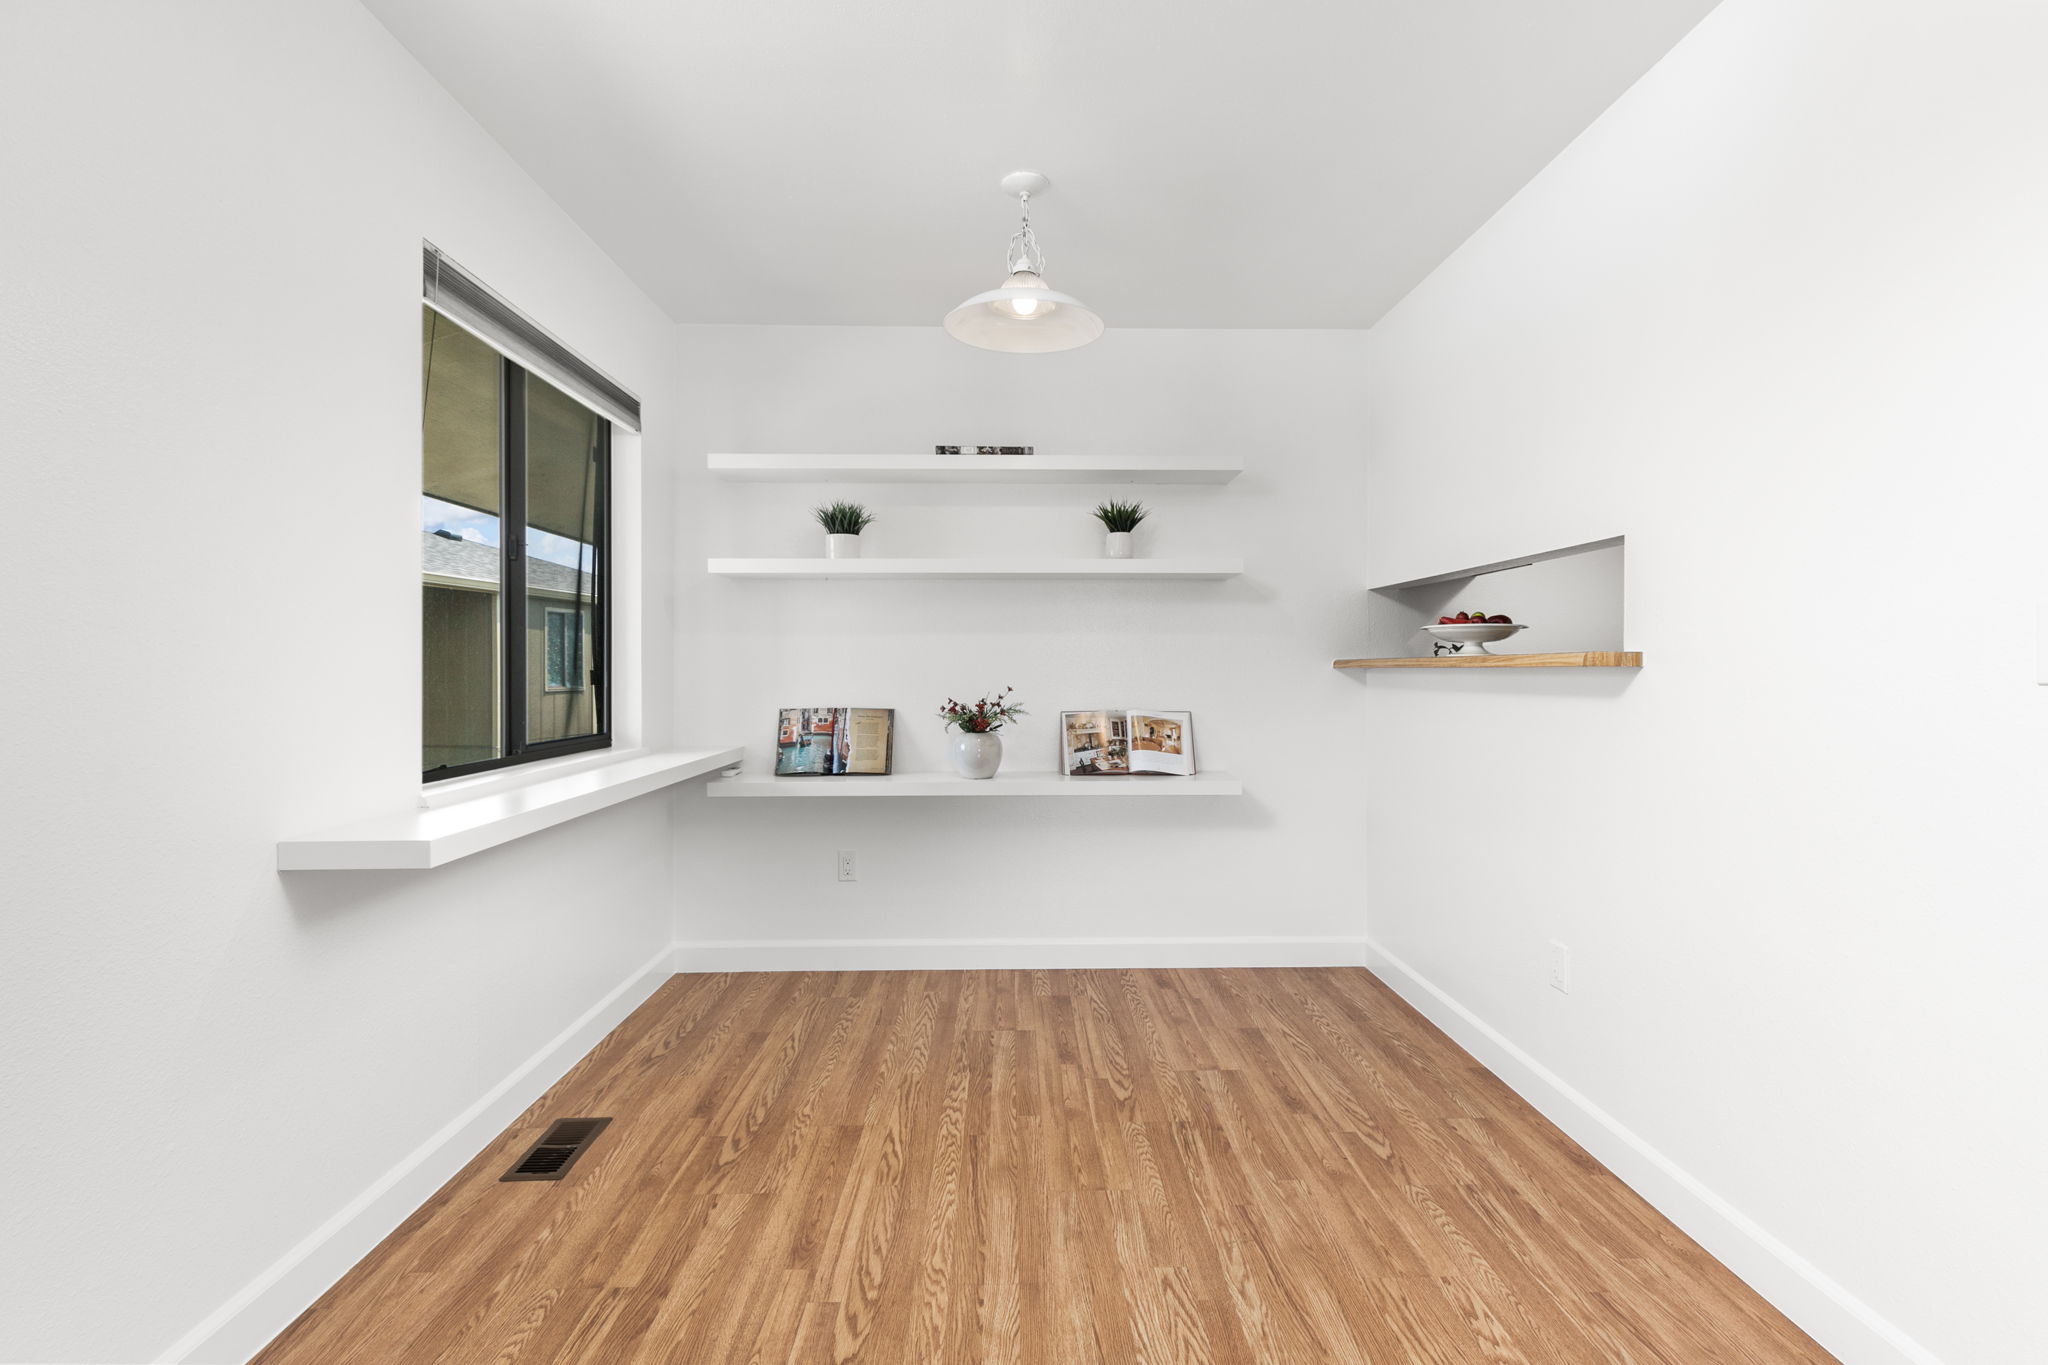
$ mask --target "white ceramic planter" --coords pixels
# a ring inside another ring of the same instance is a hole
[[[845,534],[827,534],[826,539],[826,557],[830,559],[851,559],[860,557],[860,536],[856,534]]]
[[[1002,758],[1002,743],[999,733],[976,733],[959,730],[955,728],[948,754],[956,772],[965,779],[992,779],[996,774]]]
[[[1113,532],[1105,532],[1105,556],[1111,559],[1129,559],[1134,557],[1133,532]]]

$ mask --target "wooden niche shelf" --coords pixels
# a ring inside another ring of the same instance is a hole
[[[1624,616],[1625,537],[1616,536],[1381,585],[1367,591],[1361,657],[1334,660],[1338,670],[1411,669],[1480,669],[1641,668],[1643,654],[1620,648],[1627,637]],[[1507,613],[1528,630],[1496,645],[1502,652],[1433,654],[1428,625],[1464,608],[1474,614]],[[1536,648],[1520,652],[1528,641]]]
[[[1633,651],[1586,651],[1578,652],[1344,659],[1334,661],[1332,667],[1338,669],[1435,668],[1639,668],[1643,666],[1642,653]]]

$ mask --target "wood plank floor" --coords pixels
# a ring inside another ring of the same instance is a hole
[[[631,1365],[1075,1365],[1372,1364],[1377,1365],[1775,1365],[1833,1360],[1363,969],[1332,969],[747,974],[676,976],[495,1143],[258,1357],[259,1365],[470,1362]],[[501,1183],[496,1179],[554,1117],[609,1114],[616,1121],[561,1183]]]

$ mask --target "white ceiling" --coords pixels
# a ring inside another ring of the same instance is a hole
[[[366,5],[677,321],[933,325],[960,298],[997,284],[1016,207],[995,186],[1010,169],[1040,169],[1054,182],[1034,211],[1052,285],[1087,300],[1114,327],[1354,327],[1370,325],[1512,195],[1713,6],[1710,0],[740,0],[365,0]]]

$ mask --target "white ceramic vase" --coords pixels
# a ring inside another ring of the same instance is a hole
[[[1002,760],[1002,742],[999,733],[975,733],[955,728],[949,752],[951,761],[957,773],[964,778],[980,780],[994,778]]]
[[[860,535],[854,534],[835,533],[826,535],[826,557],[830,559],[850,559],[860,557]]]
[[[1129,559],[1134,557],[1133,532],[1123,532],[1111,531],[1105,533],[1105,556],[1111,559]]]

